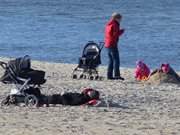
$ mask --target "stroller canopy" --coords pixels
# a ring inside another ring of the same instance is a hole
[[[87,56],[91,55],[92,56],[99,55],[99,54],[101,50],[99,46],[97,46],[99,45],[93,42],[90,42],[88,43],[87,44],[84,48],[83,52],[83,56]]]
[[[7,68],[11,68],[15,73],[16,75],[20,75],[18,74],[23,70],[30,70],[31,68],[31,60],[29,56],[27,54],[26,56],[18,58],[14,60],[10,60],[7,64]]]
[[[44,80],[45,74],[45,72],[43,71],[33,70],[31,67],[31,61],[29,56],[27,54],[26,56],[18,58],[17,58],[14,60],[10,60],[6,65],[5,71],[4,75],[0,78],[0,82],[1,81],[4,83],[17,83],[21,84],[23,83],[22,80],[18,79],[19,78],[26,79],[30,79],[30,84],[41,84],[45,83],[45,78]]]

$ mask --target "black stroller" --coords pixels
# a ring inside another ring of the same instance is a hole
[[[94,80],[102,79],[102,77],[100,77],[98,73],[97,68],[101,63],[101,58],[100,54],[102,49],[104,45],[104,42],[101,42],[98,44],[92,41],[89,41],[85,46],[83,50],[82,57],[79,58],[79,63],[77,67],[73,70],[72,77],[74,79],[83,79],[81,78],[85,79],[87,78],[91,80],[96,79]]]
[[[1,105],[7,105],[14,104],[25,103],[26,106],[36,106],[41,103],[41,98],[40,85],[45,83],[47,81],[43,78],[45,77],[45,72],[43,71],[35,70],[31,69],[31,63],[30,58],[27,54],[26,56],[18,58],[14,60],[10,60],[8,63],[2,62],[0,62],[0,65],[5,71],[4,75],[0,78],[0,81],[6,84],[15,84],[15,88],[10,90],[12,91],[10,93],[1,103]]]

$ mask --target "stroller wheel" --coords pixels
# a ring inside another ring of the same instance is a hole
[[[15,95],[11,95],[10,97],[9,95],[9,103],[12,104],[16,104],[17,102]]]
[[[75,73],[72,77],[73,79],[77,79],[77,75]]]
[[[92,76],[90,76],[89,79],[92,80],[95,78]]]
[[[95,80],[98,80],[99,78],[99,76],[95,76]]]
[[[9,96],[7,97],[1,101],[1,106],[8,106],[9,104]]]
[[[81,79],[85,76],[82,74],[78,77]]]
[[[39,102],[37,97],[34,95],[27,95],[24,100],[26,106],[31,107],[37,107]]]
[[[103,79],[103,77],[101,76],[99,76],[99,80],[102,81]]]
[[[86,79],[86,75],[85,74],[83,78]]]

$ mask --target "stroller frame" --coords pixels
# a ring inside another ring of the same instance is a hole
[[[10,94],[1,102],[2,107],[3,105],[16,104],[21,103],[25,103],[26,106],[30,106],[30,107],[34,106],[38,106],[41,101],[40,95],[41,97],[40,88],[40,84],[30,84],[31,78],[24,79],[24,78],[17,76],[16,75],[16,74],[12,67],[8,65],[9,64],[1,61],[0,60],[0,65],[6,72],[7,70],[9,74],[8,74],[10,78],[11,78],[13,83],[11,84],[14,84],[16,88],[15,89],[11,89],[11,90]],[[2,83],[8,83],[6,81]],[[21,84],[19,83],[17,82],[21,82]]]
[[[83,50],[82,57],[79,58],[79,63],[77,67],[73,70],[72,77],[74,79],[84,79],[89,78],[87,79],[93,80],[95,79],[96,80],[100,79],[101,81],[102,77],[100,77],[98,71],[97,72],[97,68],[101,63],[100,54],[102,49],[104,45],[104,42],[99,42],[98,44],[93,41],[89,41],[85,46]],[[92,54],[91,58],[86,58],[88,57],[87,52],[88,54],[88,47],[91,46],[95,48],[93,49],[97,51],[91,52],[89,53],[97,53],[93,55]],[[78,76],[78,71],[81,74],[79,75]]]

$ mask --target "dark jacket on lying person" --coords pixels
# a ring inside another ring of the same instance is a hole
[[[54,94],[50,96],[49,95],[47,100],[48,104],[55,104],[70,105],[74,106],[79,105],[87,104],[89,101],[94,100],[99,100],[99,92],[95,90],[91,89],[86,89],[81,93],[72,93],[72,92],[61,94],[63,95],[59,94]]]

